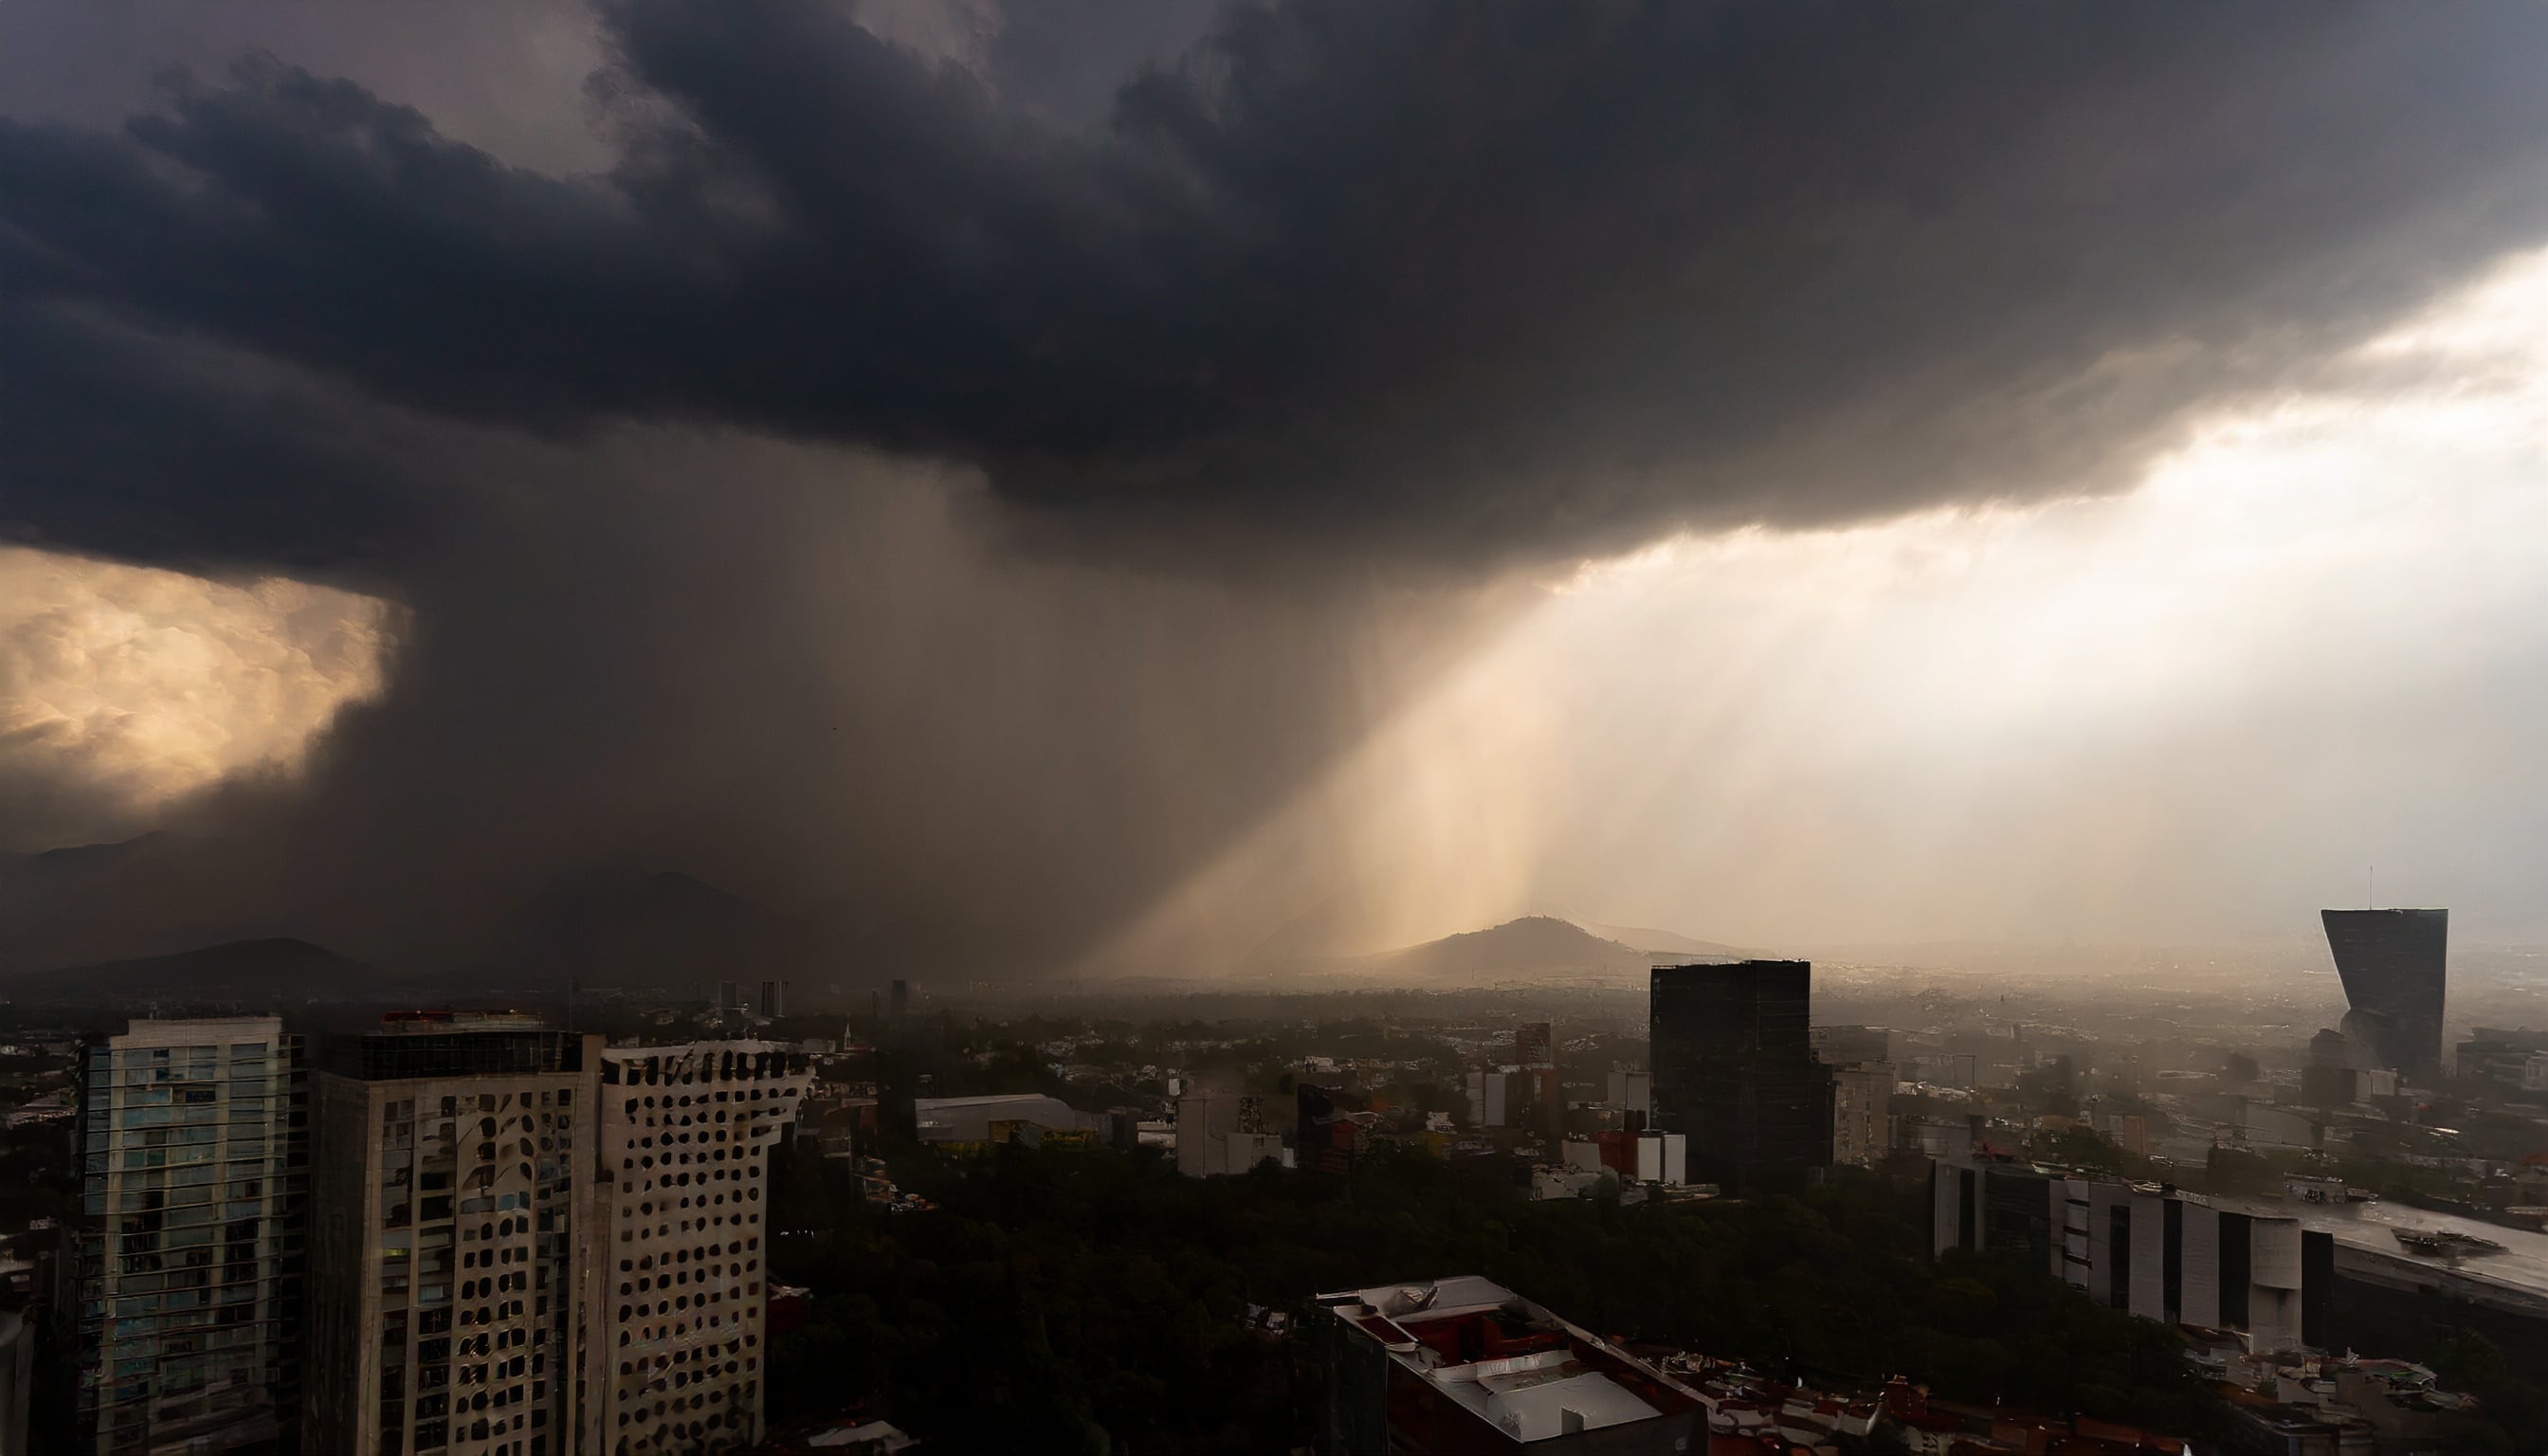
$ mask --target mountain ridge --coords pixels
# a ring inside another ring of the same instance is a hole
[[[140,996],[277,1002],[331,998],[374,989],[382,985],[377,968],[302,939],[270,937],[219,943],[171,954],[71,965],[21,973],[0,983],[11,999],[29,1001]]]

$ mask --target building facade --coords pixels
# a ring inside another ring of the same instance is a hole
[[[811,1081],[804,1056],[770,1043],[745,1041],[607,1049],[598,1058],[595,1220],[596,1337],[588,1344],[587,1451],[614,1456],[704,1456],[747,1448],[762,1439],[765,1392],[769,1154],[788,1135]]]
[[[1567,1138],[1562,1145],[1563,1164],[1566,1171],[1584,1173],[1611,1172],[1623,1183],[1645,1182],[1684,1186],[1687,1181],[1687,1139],[1684,1135],[1646,1131],[1604,1131],[1586,1138]]]
[[[1280,1135],[1265,1125],[1261,1097],[1224,1092],[1186,1094],[1177,1101],[1173,1137],[1179,1173],[1191,1177],[1242,1176],[1263,1162],[1282,1162],[1284,1151]]]
[[[1564,1107],[1557,1068],[1553,1064],[1494,1066],[1468,1072],[1464,1078],[1470,1124],[1480,1128],[1516,1130],[1548,1138],[1562,1138]]]
[[[1650,974],[1650,1048],[1654,1126],[1689,1138],[1689,1178],[1727,1191],[1791,1188],[1810,1181],[1829,1165],[1832,1149],[1832,1082],[1810,1046],[1810,964],[1802,961],[1750,961],[1654,967]]]
[[[1838,1066],[1856,1063],[1888,1062],[1892,1060],[1890,1032],[1888,1028],[1858,1025],[1835,1025],[1812,1027],[1808,1039],[1825,1064]]]
[[[314,1075],[316,1180],[309,1257],[311,1290],[305,1448],[331,1456],[567,1456],[583,1415],[582,1357],[593,1330],[586,1276],[593,1261],[578,1247],[593,1228],[593,1178],[578,1175],[590,1157],[600,1038],[545,1030],[535,1019],[431,1013],[394,1019],[380,1032],[330,1041]]]
[[[308,1163],[306,1086],[299,1045],[273,1017],[132,1022],[125,1034],[91,1040],[82,1047],[76,1138],[83,1189],[70,1278],[78,1351],[76,1425],[80,1450],[99,1453],[295,1449],[301,1382],[301,1248]]]
[[[1882,1161],[1891,1151],[1894,1126],[1890,1103],[1897,1085],[1896,1069],[1888,1062],[1872,1062],[1838,1067],[1833,1071],[1834,1107],[1832,1160],[1835,1165],[1870,1167]]]
[[[1613,1070],[1607,1074],[1606,1097],[1609,1104],[1642,1120],[1650,1118],[1652,1113],[1652,1076],[1650,1072]]]
[[[2343,1021],[2344,1034],[2364,1047],[2371,1065],[2400,1073],[2413,1084],[2434,1086],[2442,1076],[2443,1021],[2445,1004],[2448,911],[2441,909],[2322,910],[2324,932],[2350,1007]]]
[[[2240,1330],[2260,1353],[2325,1345],[2335,1267],[2333,1235],[2305,1228],[2300,1218],[2238,1212],[2195,1195],[2111,1178],[2039,1171],[2032,1166],[1975,1160],[1942,1160],[1932,1164],[1932,1252],[1954,1248],[2010,1253],[2034,1262],[2100,1302],[2155,1320]]]

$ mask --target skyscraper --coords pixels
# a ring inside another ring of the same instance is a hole
[[[2327,910],[2321,912],[2325,933],[2350,1008],[2342,1023],[2345,1036],[2366,1047],[2375,1067],[2399,1071],[2411,1080],[2429,1084],[2440,1076],[2448,913],[2445,909]]]
[[[81,1051],[77,1139],[83,1172],[81,1212],[73,1235],[77,1291],[79,1450],[97,1453],[175,1451],[212,1454],[290,1437],[298,1422],[301,1288],[299,1255],[307,1167],[305,1085],[297,1039],[283,1035],[279,1019],[265,1018],[132,1021],[126,1034],[92,1040]]]
[[[766,1378],[767,1157],[792,1124],[809,1081],[804,1058],[762,1041],[606,1049],[599,1061],[594,1256],[597,1303],[589,1349],[588,1451],[644,1456],[697,1456],[742,1449],[761,1440]]]
[[[545,1030],[535,1018],[442,1013],[404,1015],[373,1034],[333,1039],[322,1051],[314,1081],[316,1182],[309,1258],[311,1290],[306,1450],[354,1456],[565,1456],[581,1415],[583,1351],[592,1332],[580,1240],[593,1235],[590,1140],[600,1038]]]
[[[1806,1183],[1830,1163],[1833,1121],[1832,1079],[1809,1046],[1810,964],[1802,961],[1754,961],[1653,967],[1650,979],[1650,1047],[1654,1128],[1687,1135],[1689,1178],[1728,1190],[1791,1188]]]

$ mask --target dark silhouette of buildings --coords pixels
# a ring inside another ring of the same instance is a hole
[[[1653,1127],[1688,1137],[1687,1177],[1727,1190],[1791,1188],[1812,1181],[1831,1162],[1833,1077],[1815,1056],[1809,1042],[1810,963],[1802,961],[1751,960],[1731,963],[1659,966],[1650,971],[1650,1016]]]
[[[2349,1044],[2340,1032],[2326,1028],[2313,1038],[2309,1050],[2309,1059],[2302,1069],[2303,1101],[2312,1106],[2323,1108],[2344,1107],[2355,1101],[2360,1090],[2358,1072],[2350,1063]]]
[[[2429,1086],[2440,1077],[2448,912],[2441,909],[2328,910],[2320,912],[2327,939],[2350,1008],[2343,1021],[2343,1034],[2365,1047],[2373,1063]]]
[[[1556,1059],[1552,1025],[1546,1022],[1517,1023],[1514,1033],[1514,1065],[1516,1069],[1511,1096],[1520,1104],[1509,1123],[1551,1140],[1564,1138],[1564,1101]]]

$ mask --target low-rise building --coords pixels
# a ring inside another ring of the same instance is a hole
[[[1175,1147],[1179,1171],[1189,1177],[1213,1177],[1242,1174],[1267,1161],[1283,1163],[1285,1150],[1280,1135],[1265,1127],[1261,1097],[1230,1093],[1196,1093],[1178,1099],[1175,1132]]]
[[[2458,1044],[2454,1060],[2457,1077],[2465,1081],[2490,1082],[2505,1088],[2524,1088],[2531,1061],[2548,1056],[2548,1031],[2477,1027],[2471,1039]]]
[[[1007,1141],[1095,1143],[1102,1139],[1106,1125],[1102,1115],[1080,1112],[1051,1096],[1041,1094],[995,1094],[956,1098],[916,1099],[913,1106],[915,1129],[920,1141],[955,1150],[985,1147]]]
[[[1533,1169],[1532,1198],[1536,1201],[1591,1197],[1606,1180],[1614,1189],[1619,1185],[1617,1175],[1608,1169],[1543,1166]]]
[[[1504,1450],[1617,1456],[1683,1456],[1707,1449],[1712,1402],[1654,1366],[1489,1279],[1461,1277],[1320,1295],[1328,1396],[1321,1422],[1322,1448],[1332,1456],[1385,1451],[1409,1456]]]
[[[1624,1182],[1648,1182],[1676,1186],[1686,1183],[1687,1138],[1681,1133],[1641,1132],[1603,1132],[1589,1138],[1568,1138],[1563,1145],[1564,1168],[1597,1173],[1606,1170]]]
[[[2198,1348],[2195,1358],[2230,1394],[2230,1408],[2245,1430],[2247,1446],[2284,1456],[2425,1456],[2458,1444],[2474,1432],[2480,1414],[2475,1400],[2441,1388],[2432,1369],[2405,1360],[2316,1354],[2250,1354],[2231,1336],[2189,1330]]]
[[[2224,1326],[2244,1332],[2260,1351],[2323,1344],[2334,1276],[2333,1236],[2305,1227],[2299,1217],[2217,1206],[2209,1199],[2165,1187],[1983,1156],[1932,1164],[1932,1248],[1936,1254],[1954,1248],[2018,1252],[2104,1304],[2166,1322]]]

